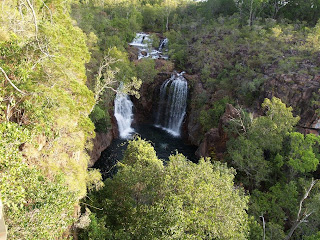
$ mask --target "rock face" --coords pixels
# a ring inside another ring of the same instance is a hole
[[[96,137],[93,139],[92,144],[93,142],[93,147],[91,151],[89,152],[90,160],[88,164],[88,167],[92,167],[96,161],[100,158],[102,151],[104,151],[111,143],[114,137],[113,131],[111,130],[106,133],[96,133]]]
[[[317,133],[320,129],[320,123],[319,114],[315,113],[319,106],[314,105],[313,101],[319,93],[320,85],[320,75],[314,76],[299,74],[283,74],[273,78],[269,81],[264,84],[261,99],[259,99],[260,105],[264,98],[271,98],[274,96],[281,99],[287,106],[291,106],[295,115],[299,115],[301,119],[298,125],[299,130],[304,133],[311,133],[309,132]]]
[[[228,138],[227,134],[224,130],[224,129],[228,124],[231,118],[236,118],[237,116],[237,111],[231,104],[227,104],[226,107],[225,113],[221,116],[218,128],[213,128],[208,131],[205,135],[197,151],[196,150],[196,155],[199,157],[214,157],[218,159],[222,159],[223,155],[226,151],[226,144],[228,140]]]
[[[188,75],[185,76],[189,83],[190,82],[194,82],[193,87],[189,97],[187,98],[191,98],[191,103],[193,104],[189,104],[187,115],[188,117],[187,123],[188,139],[192,144],[199,146],[202,138],[203,138],[202,129],[201,125],[199,121],[200,107],[192,100],[193,96],[197,96],[205,92],[205,91],[201,83],[197,81],[198,76],[187,76]]]
[[[170,78],[171,74],[170,72],[162,72],[164,73],[159,73],[152,82],[144,82],[141,87],[140,90],[140,99],[132,98],[132,100],[134,104],[134,119],[135,117],[133,124],[148,123],[153,123],[154,117],[153,119],[154,110],[157,109],[158,100],[159,94],[159,90],[161,85],[166,79]]]
[[[138,48],[130,46],[128,46],[127,49],[128,54],[129,58],[130,61],[134,61],[134,60],[138,59],[139,52]]]

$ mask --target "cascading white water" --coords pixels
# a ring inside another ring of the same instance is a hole
[[[169,41],[168,38],[163,38],[165,39],[162,39],[160,43],[159,48],[158,50],[161,51],[166,47],[167,47]]]
[[[138,57],[139,60],[145,58],[160,59],[158,58],[168,59],[168,55],[163,54],[162,50],[166,47],[168,43],[168,39],[166,38],[161,41],[158,49],[156,49],[152,48],[152,39],[151,39],[149,34],[143,33],[137,33],[135,39],[128,45],[138,48],[139,52]]]
[[[130,137],[134,130],[135,129],[131,128],[131,124],[133,120],[133,111],[132,113],[133,104],[128,95],[118,92],[115,99],[114,104],[115,108],[114,113],[114,115],[117,121],[119,132],[120,138],[126,139]]]
[[[180,136],[181,130],[181,126],[186,113],[187,99],[187,92],[188,92],[186,79],[183,76],[183,72],[179,74],[176,73],[172,74],[171,78],[165,81],[162,85],[160,89],[160,96],[158,110],[156,117],[156,126],[162,128],[174,136]]]

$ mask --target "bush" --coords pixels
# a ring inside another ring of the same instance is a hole
[[[136,63],[136,70],[138,78],[142,80],[142,82],[146,82],[146,83],[155,81],[154,80],[154,79],[158,72],[155,68],[155,60],[147,58],[143,58],[145,59],[142,59]]]
[[[219,122],[220,118],[223,114],[225,112],[225,108],[227,103],[233,103],[233,102],[229,97],[225,97],[221,99],[215,102],[214,101],[213,108],[212,108],[208,110],[202,110],[200,113],[200,115],[199,120],[202,126],[204,131],[207,131],[211,129],[212,128],[218,127]]]

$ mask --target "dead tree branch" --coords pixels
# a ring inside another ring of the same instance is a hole
[[[108,55],[106,56],[105,56],[99,67],[95,83],[94,92],[94,96],[95,102],[98,102],[101,95],[105,89],[110,89],[115,92],[117,92],[117,90],[112,87],[112,84],[116,83],[115,76],[118,72],[119,70],[117,69],[113,70],[110,65],[115,63],[121,61],[120,59],[114,59]]]
[[[261,215],[260,218],[262,218],[263,224],[263,240],[265,240],[266,234],[266,226],[265,219],[263,215]]]
[[[31,0],[26,0],[27,3],[32,13],[33,18],[34,22],[35,30],[35,38],[39,48],[41,52],[47,56],[48,57],[52,57],[49,53],[44,50],[43,49],[40,43],[40,41],[38,35],[39,30],[38,29],[38,22],[36,13],[32,4],[30,1]]]
[[[303,204],[305,200],[309,197],[311,191],[315,184],[317,183],[318,179],[314,180],[312,180],[310,185],[308,189],[306,191],[303,197],[300,201],[299,206],[299,210],[297,216],[297,218],[295,222],[290,229],[289,233],[288,234],[285,239],[285,240],[289,240],[292,236],[294,232],[299,226],[301,224],[305,222],[307,222],[307,218],[315,212],[314,210],[310,210],[306,209],[303,214],[302,212]]]
[[[22,91],[11,81],[2,67],[0,67],[1,72],[2,72],[5,77],[5,78],[10,84],[13,88],[22,94],[26,94]]]

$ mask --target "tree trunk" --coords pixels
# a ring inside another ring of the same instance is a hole
[[[299,226],[301,222],[300,221],[296,221],[294,225],[291,227],[290,231],[286,237],[285,240],[289,240],[292,236],[297,227]]]
[[[253,18],[253,0],[251,0],[250,5],[249,21],[249,26],[252,26]]]

